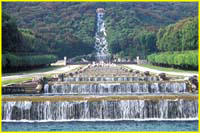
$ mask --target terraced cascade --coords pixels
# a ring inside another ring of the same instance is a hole
[[[143,73],[128,72],[114,65],[112,66],[97,67],[93,67],[84,72],[78,73],[79,74],[74,73],[73,76],[68,75],[64,77],[62,82],[50,83],[49,84],[50,86],[47,92],[48,93],[59,94],[57,93],[66,94],[114,94],[112,93],[119,94],[124,94],[145,93],[184,93],[188,92],[187,85],[186,81],[182,80],[166,81],[161,81],[158,76],[154,75],[146,75]]]
[[[50,88],[47,93],[51,93],[55,94],[59,93],[64,94],[111,94],[115,93],[119,94],[123,94],[146,93],[184,93],[188,92],[187,88],[186,87],[186,83],[184,82],[160,82],[134,82],[118,83],[114,82],[106,83],[101,82],[97,83],[87,83],[89,82],[83,83],[76,83],[74,82],[69,84],[63,83],[57,83],[50,86]]]
[[[168,99],[160,100],[149,100],[129,100],[109,101],[105,100],[99,101],[90,101],[92,102],[84,101],[76,101],[72,102],[64,101],[53,102],[49,101],[39,102],[25,101],[11,102],[7,102],[3,103],[3,109],[2,107],[3,112],[2,119],[5,120],[87,120],[96,119],[100,120],[119,119],[125,120],[136,119],[134,120],[141,119],[187,119],[198,118],[198,104],[197,100],[186,100],[182,99],[172,100]]]
[[[44,90],[42,94],[22,95],[12,95],[14,96],[7,95],[3,96],[2,111],[2,121],[10,121],[14,120],[21,121],[68,121],[77,120],[92,121],[97,120],[101,121],[114,120],[198,120],[198,94],[195,92],[190,92],[190,87],[188,84],[188,80],[177,77],[168,77],[164,79],[157,75],[152,74],[148,72],[143,73],[138,71],[128,69],[121,66],[117,66],[113,64],[93,64],[80,68],[80,69],[70,73],[66,73],[59,77],[57,81],[49,81],[48,84],[44,85]]]

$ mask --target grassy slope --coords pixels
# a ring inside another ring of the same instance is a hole
[[[44,72],[51,71],[62,67],[64,66],[50,66],[48,67],[38,68],[36,69],[23,71],[11,73],[6,73],[4,74],[3,72],[2,76],[9,76],[14,75],[27,74],[33,73]]]
[[[7,80],[2,81],[2,85],[6,85],[10,84],[21,83],[23,82],[32,80],[33,77],[28,77],[30,78],[21,78],[17,79]],[[34,73],[39,72],[45,72],[57,69],[57,68],[61,68],[63,66],[52,66],[52,67],[40,69],[29,71],[28,70],[26,74],[31,73],[33,73],[36,72]],[[46,78],[50,78],[54,75],[55,75],[55,73],[53,74],[45,74],[42,76],[48,77]],[[78,67],[76,68],[75,68],[69,71],[70,72],[74,71],[80,68]],[[83,65],[79,67],[85,66],[86,65]],[[15,72],[14,74],[16,74]]]
[[[18,78],[20,79],[8,80],[2,81],[2,85],[7,85],[11,84],[20,83],[27,81],[32,80],[32,78]]]
[[[180,72],[191,73],[198,74],[198,71],[184,70],[172,68],[169,68],[156,66],[149,64],[144,64],[142,65],[138,65],[141,66],[146,67],[152,69],[160,70],[161,71],[174,72]]]

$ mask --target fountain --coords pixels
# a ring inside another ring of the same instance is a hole
[[[47,120],[51,121],[56,120],[113,120],[111,119],[120,120],[134,120],[141,119],[145,120],[152,119],[158,120],[169,119],[184,119],[188,118],[193,119],[198,119],[198,100],[185,100],[181,99],[173,100],[168,99],[162,100],[151,100],[148,99],[144,100],[125,100],[115,101],[117,100],[109,101],[104,100],[100,101],[92,101],[88,102],[87,100],[70,102],[66,101],[53,102],[49,101],[41,102],[21,101],[17,102],[4,102],[2,110],[3,111],[2,116],[2,120],[6,121],[7,120],[36,120],[38,121],[43,120]]]
[[[103,8],[99,8],[96,10],[97,16],[97,29],[95,37],[96,41],[95,44],[95,48],[97,52],[96,59],[99,63],[100,61],[103,62],[109,62],[110,60],[110,55],[108,51],[108,44],[106,40],[106,34],[105,25],[104,18],[105,10]]]
[[[25,84],[16,86],[14,87],[19,87],[23,86],[24,92],[19,95],[3,95],[2,102],[2,121],[6,123],[11,121],[19,122],[23,121],[27,122],[34,121],[40,122],[45,121],[45,122],[54,121],[58,122],[63,121],[114,121],[119,120],[124,121],[129,120],[133,121],[137,120],[141,121],[158,120],[160,121],[171,120],[185,121],[190,120],[198,120],[198,95],[197,91],[198,85],[197,77],[187,80],[185,78],[175,77],[170,77],[164,73],[157,75],[147,71],[143,72],[137,70],[133,70],[123,66],[109,63],[110,61],[110,55],[108,51],[108,44],[106,40],[106,35],[104,18],[105,10],[101,8],[96,9],[97,15],[97,27],[95,48],[97,52],[96,58],[96,62],[81,67],[71,72],[58,74],[56,79],[51,78],[47,83],[44,77],[37,83],[31,86],[35,85],[37,89],[31,90],[29,89],[29,94],[24,94],[28,91],[27,87],[31,84],[25,86]],[[33,93],[37,90],[37,94]]]
[[[2,113],[2,121],[11,121],[15,120],[24,121],[22,120],[46,121],[85,120],[142,120],[162,120],[185,119],[183,120],[191,119],[198,120],[198,95],[190,93],[188,88],[187,81],[183,80],[174,80],[170,81],[170,76],[168,81],[163,81],[160,77],[148,72],[148,74],[132,70],[130,71],[126,68],[121,67],[111,64],[94,63],[93,65],[89,65],[68,74],[62,74],[62,80],[54,81],[44,85],[44,95],[28,96],[3,96]]]

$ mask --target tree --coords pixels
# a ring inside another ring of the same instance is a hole
[[[23,48],[22,43],[21,45],[22,40],[22,36],[20,32],[18,30],[15,19],[11,18],[7,13],[3,12],[2,13],[2,45],[3,53],[6,53],[4,52],[9,51],[16,52],[20,50],[20,48]]]

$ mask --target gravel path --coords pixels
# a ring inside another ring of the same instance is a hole
[[[186,76],[187,77],[195,75],[199,76],[198,75],[198,74],[189,73],[177,72],[172,72],[162,71],[154,69],[152,69],[140,66],[136,65],[124,65],[124,66],[137,70],[142,71],[144,71],[142,72],[147,71],[158,74],[161,73],[165,73],[171,75]]]
[[[2,77],[2,81],[7,80],[12,80],[20,78],[26,78],[33,77],[37,77],[49,74],[64,73],[72,70],[78,67],[80,67],[80,65],[71,65],[67,66],[60,68],[50,71],[46,72],[33,73],[27,74],[21,74],[8,76],[4,76]]]

